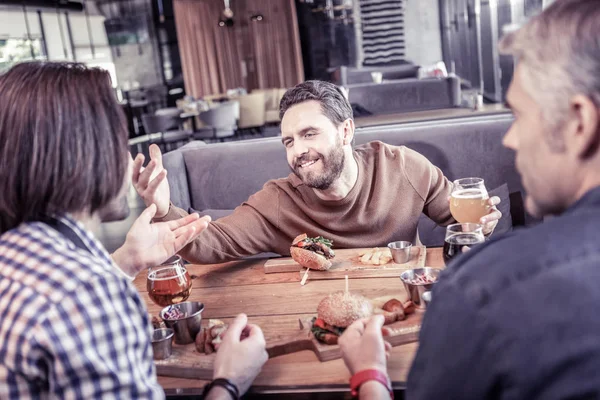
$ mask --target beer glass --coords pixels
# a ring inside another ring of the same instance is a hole
[[[454,186],[451,194],[450,205],[450,212],[457,222],[462,223],[479,223],[481,217],[486,216],[489,212],[489,207],[488,202],[489,196],[485,187],[483,178],[464,178],[454,181]]]
[[[443,253],[443,257],[446,264],[454,257],[461,254],[463,246],[472,246],[485,241],[482,225],[470,223],[459,223],[447,226]]]
[[[158,266],[149,268],[147,280],[147,288],[150,299],[156,304],[163,307],[182,302],[188,299],[191,291],[192,281],[182,261],[181,257],[176,255],[172,257],[164,263]]]

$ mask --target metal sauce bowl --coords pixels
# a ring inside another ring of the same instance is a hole
[[[402,264],[409,262],[412,245],[412,243],[407,241],[395,241],[397,242],[392,242],[387,245],[391,252],[392,257],[395,263]]]
[[[183,302],[181,303],[168,306],[162,309],[160,313],[160,317],[165,323],[167,327],[173,329],[175,338],[175,343],[181,345],[193,343],[201,328],[201,314],[204,309],[204,304],[199,302]],[[164,315],[173,308],[177,309],[181,312],[185,314],[185,318],[175,319],[170,319]]]
[[[165,328],[160,328],[153,331],[152,339],[153,357],[156,360],[162,360],[167,358],[171,356],[172,350],[172,344],[174,333],[173,329]]]
[[[405,271],[400,276],[405,288],[409,295],[411,300],[418,309],[426,309],[426,304],[423,300],[422,296],[424,292],[430,291],[434,284],[438,280],[442,270],[436,268],[426,267],[424,268],[418,268]],[[428,277],[435,282],[424,284],[416,284],[412,281],[418,277]]]

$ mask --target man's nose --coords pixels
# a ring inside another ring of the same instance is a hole
[[[301,141],[295,141],[293,146],[294,156],[297,158],[301,157],[304,154],[308,152],[308,147]]]

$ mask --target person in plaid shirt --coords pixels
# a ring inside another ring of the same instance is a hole
[[[71,63],[20,63],[0,77],[0,267],[0,399],[41,398],[87,399],[92,398],[165,398],[157,381],[150,339],[152,329],[145,304],[131,281],[138,272],[170,257],[206,228],[209,219],[194,215],[172,222],[150,224],[157,208],[150,206],[134,223],[123,246],[110,256],[90,231],[107,209],[127,211],[123,198],[129,183],[131,160],[127,153],[127,125],[111,87],[108,72]],[[264,338],[259,328],[254,328],[241,316],[235,321],[241,328],[254,333],[245,341],[231,335],[215,369],[220,377],[229,379],[241,392],[245,391],[266,360]],[[251,361],[232,363],[237,354],[246,354]],[[222,395],[218,388],[208,394],[210,398]]]

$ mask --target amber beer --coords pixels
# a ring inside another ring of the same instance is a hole
[[[465,223],[478,223],[483,216],[487,215],[489,211],[488,200],[489,198],[487,192],[479,189],[464,189],[453,191],[451,195],[450,206],[450,211],[452,215],[458,222]]]
[[[192,281],[187,270],[181,261],[178,256],[157,267],[151,268],[148,273],[147,284],[147,288],[150,299],[156,304],[163,307],[182,302],[188,299],[191,291]]]

